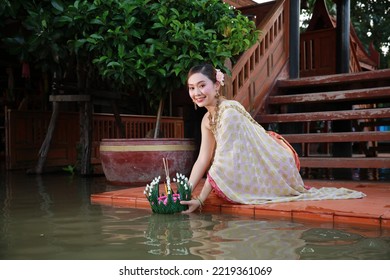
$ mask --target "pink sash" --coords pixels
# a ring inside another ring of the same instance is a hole
[[[268,134],[274,139],[282,146],[285,148],[288,148],[292,153],[294,157],[295,162],[298,170],[300,170],[300,162],[299,157],[295,150],[282,136],[275,132],[271,131],[267,131]]]

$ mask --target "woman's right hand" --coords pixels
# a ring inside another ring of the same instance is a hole
[[[180,213],[187,214],[194,212],[197,208],[199,208],[201,205],[201,201],[198,199],[192,199],[188,201],[181,201],[180,204],[184,205],[188,205],[188,209],[184,211],[183,211]]]

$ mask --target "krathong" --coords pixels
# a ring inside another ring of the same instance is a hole
[[[190,200],[192,188],[189,182],[187,177],[182,174],[176,173],[176,178],[173,178],[173,182],[175,183],[176,187],[176,194],[174,191],[171,184],[169,173],[168,161],[165,159],[163,159],[164,167],[166,175],[166,181],[164,184],[165,189],[165,193],[160,193],[160,182],[161,176],[155,177],[150,184],[147,184],[145,188],[144,193],[148,200],[150,204],[152,212],[162,214],[171,214],[183,211],[188,209],[188,206],[180,204],[180,201],[185,200]]]

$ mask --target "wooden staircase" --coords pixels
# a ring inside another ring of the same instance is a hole
[[[350,67],[351,74],[328,75],[335,72],[333,68],[316,76],[314,72],[307,73],[306,67],[309,58],[313,61],[327,61],[333,57],[310,57],[322,52],[314,48],[311,53],[305,53],[305,59],[301,59],[301,76],[306,78],[288,79],[289,47],[289,14],[290,0],[277,0],[266,3],[240,8],[243,14],[255,16],[257,28],[261,31],[258,42],[240,57],[232,69],[232,76],[227,79],[224,95],[241,103],[260,124],[283,135],[297,150],[300,156],[302,171],[318,169],[325,170],[364,169],[377,171],[390,168],[390,131],[382,131],[382,126],[390,126],[390,69],[361,72],[360,67]],[[301,38],[301,45],[318,46],[322,44],[312,43],[317,39],[316,34],[310,33],[310,38]],[[351,65],[359,64],[355,52],[351,51]],[[339,129],[340,122],[349,126],[349,131]],[[319,67],[318,63],[309,63],[311,67]],[[349,153],[343,153],[343,147],[348,147]],[[323,36],[322,30],[318,35],[320,40]],[[354,46],[350,50],[357,50]]]
[[[312,77],[290,80],[279,80],[276,85],[276,94],[268,97],[266,111],[256,114],[255,119],[266,128],[277,129],[288,141],[301,149],[300,156],[302,168],[390,168],[390,131],[381,131],[380,126],[390,126],[390,69],[375,71]],[[340,156],[332,154],[332,147],[337,143],[351,143],[355,149],[351,149],[351,156]],[[336,132],[332,131],[335,121],[350,121],[352,130],[344,132]],[[293,133],[284,132],[283,127],[293,128]]]

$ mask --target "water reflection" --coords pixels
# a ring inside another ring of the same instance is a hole
[[[90,204],[90,194],[107,190],[113,190],[113,186],[107,186],[104,177],[83,178],[69,176],[62,174],[51,174],[40,176],[25,175],[22,171],[0,175],[0,259],[191,259],[314,259],[373,258],[384,259],[389,258],[389,233],[354,229],[336,230],[329,225],[320,228],[305,224],[273,220],[258,220],[232,215],[197,214],[185,215],[163,215],[153,214],[148,210],[121,208]]]
[[[149,219],[148,227],[145,236],[147,239],[145,245],[151,248],[147,251],[151,254],[163,256],[170,255],[182,256],[189,255],[198,256],[203,259],[296,259],[297,255],[295,249],[305,244],[299,238],[303,230],[301,225],[284,222],[277,222],[249,220],[242,220],[242,218],[231,216],[226,216],[204,215],[191,217],[182,215],[164,215],[152,214]]]
[[[185,256],[190,254],[190,248],[188,247],[193,237],[193,231],[191,228],[189,216],[183,215],[165,215],[151,214],[149,218],[148,225],[144,236],[147,240],[143,243],[149,248],[148,253],[155,255],[166,256],[168,255]]]
[[[243,220],[237,217],[226,217],[227,219],[216,225],[208,233],[210,238],[202,238],[203,242],[203,246],[192,249],[193,254],[197,254],[212,259],[296,259],[297,255],[294,249],[304,245],[303,241],[299,238],[304,229],[301,224],[295,224],[287,222],[275,221]],[[209,239],[211,244],[203,241]]]
[[[300,256],[301,259],[358,259],[366,260],[373,259],[382,259],[386,260],[390,259],[390,237],[380,238],[366,238],[360,235],[339,230],[333,229],[324,230],[322,229],[310,229],[302,233],[301,238],[307,243],[296,251]]]

